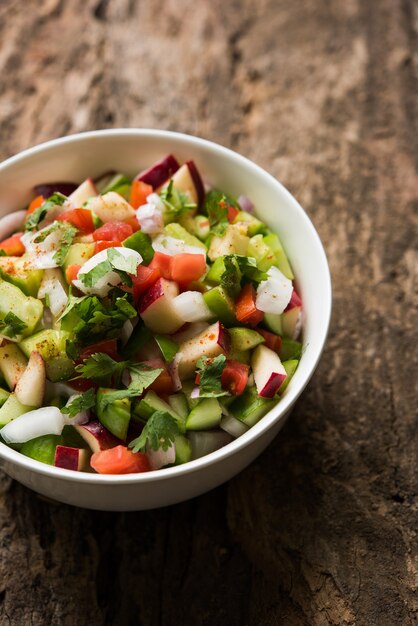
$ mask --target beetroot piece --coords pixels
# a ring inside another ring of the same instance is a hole
[[[56,192],[59,192],[68,197],[78,186],[78,184],[70,182],[52,182],[50,183],[45,183],[34,186],[34,190],[37,196],[41,194],[44,198],[48,198]]]

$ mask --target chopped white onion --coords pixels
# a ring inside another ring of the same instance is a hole
[[[39,231],[26,233],[20,238],[28,254],[27,265],[35,269],[46,269],[59,267],[55,259],[54,261],[54,256],[59,249],[64,230],[63,228],[59,228],[50,233],[44,240],[37,243],[34,240],[41,236],[44,230],[49,229],[49,226],[47,226]]]
[[[175,444],[172,444],[166,451],[161,448],[157,449],[159,450],[147,449],[146,453],[152,470],[157,470],[167,465],[171,464],[175,462],[176,454]]]
[[[288,304],[291,298],[293,290],[292,281],[283,275],[277,267],[273,266],[267,271],[268,279],[260,283],[257,289],[256,304],[257,309],[267,313],[276,314],[281,314]]]
[[[174,308],[179,317],[185,322],[195,322],[206,321],[213,318],[213,314],[206,304],[201,292],[195,291],[185,291],[174,298],[173,303]]]
[[[147,234],[152,234],[152,235],[160,233],[164,227],[164,221],[162,211],[157,207],[153,204],[148,203],[139,207],[136,212],[136,216],[139,223],[141,227],[141,231]]]
[[[246,196],[244,195],[240,195],[237,200],[243,212],[244,211],[250,213],[252,213],[254,209],[254,205],[252,201]]]
[[[0,240],[3,240],[22,228],[26,212],[25,210],[20,210],[6,215],[0,219]]]
[[[148,195],[146,199],[148,204],[154,205],[154,206],[162,212],[164,212],[165,208],[165,205],[160,196],[156,193],[152,193]]]
[[[183,240],[172,237],[166,235],[160,234],[153,240],[152,245],[153,249],[164,254],[170,255],[174,255],[182,253],[198,254],[202,255],[206,257],[206,251],[199,247],[187,245]]]
[[[60,435],[65,424],[65,417],[57,407],[51,406],[49,407],[44,407],[31,411],[20,416],[11,421],[0,430],[0,434],[7,443],[23,443],[37,437],[51,434],[56,435]]]
[[[122,281],[118,273],[114,271],[107,272],[102,278],[98,279],[94,285],[90,287],[85,286],[80,277],[84,274],[88,273],[98,265],[108,259],[108,249],[99,252],[89,259],[81,268],[78,272],[77,279],[72,282],[79,290],[88,295],[93,294],[103,297],[107,295],[111,288],[117,285]],[[136,268],[142,261],[142,257],[138,252],[132,249],[123,247],[116,247],[111,249],[117,251],[126,258],[133,257],[136,263]]]
[[[221,448],[231,442],[232,438],[229,434],[224,431],[204,431],[194,432],[192,431],[187,434],[192,446],[192,459],[196,459],[213,452]]]
[[[68,296],[60,281],[61,273],[59,269],[54,268],[50,268],[45,270],[38,293],[38,298],[42,299],[48,294],[49,307],[53,315],[57,318],[64,310],[68,301]]]

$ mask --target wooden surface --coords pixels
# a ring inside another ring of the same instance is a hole
[[[329,343],[316,375],[280,436],[253,465],[225,486],[195,500],[163,510],[130,514],[101,514],[46,502],[3,475],[0,484],[0,625],[187,625],[384,626],[413,625],[417,607],[417,521],[416,428],[417,320],[414,313],[414,275],[418,192],[416,172],[417,6],[412,0],[153,0],[1,0],[0,5],[0,158],[44,140],[86,129],[133,126],[173,129],[203,136],[238,150],[269,170],[293,192],[311,216],[326,247],[333,273],[334,311]]]

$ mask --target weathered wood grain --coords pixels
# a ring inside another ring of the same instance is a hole
[[[125,126],[151,126],[193,133],[221,142],[251,157],[283,181],[308,210],[327,248],[334,281],[334,316],[329,342],[319,369],[283,432],[265,454],[231,483],[193,501],[164,510],[131,514],[101,514],[49,503],[3,476],[0,486],[0,623],[6,625],[195,625],[384,626],[413,625],[417,609],[417,465],[416,376],[417,372],[416,263],[418,190],[417,175],[417,7],[412,0],[312,0],[308,2],[284,0],[166,0],[45,0],[41,2],[3,0],[0,4],[0,157],[4,158],[37,142],[84,129]]]

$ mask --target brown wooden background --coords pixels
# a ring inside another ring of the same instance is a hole
[[[129,514],[102,514],[49,503],[2,475],[0,483],[0,625],[182,625],[387,626],[412,625],[417,607],[416,514],[416,332],[414,274],[418,194],[417,175],[417,5],[410,0],[0,0],[0,158],[4,158],[41,141],[86,129],[135,126],[173,129],[203,136],[238,150],[271,171],[295,194],[312,218],[327,248],[334,281],[334,312],[330,340],[316,375],[280,436],[254,464],[227,485],[193,501],[163,510]]]

